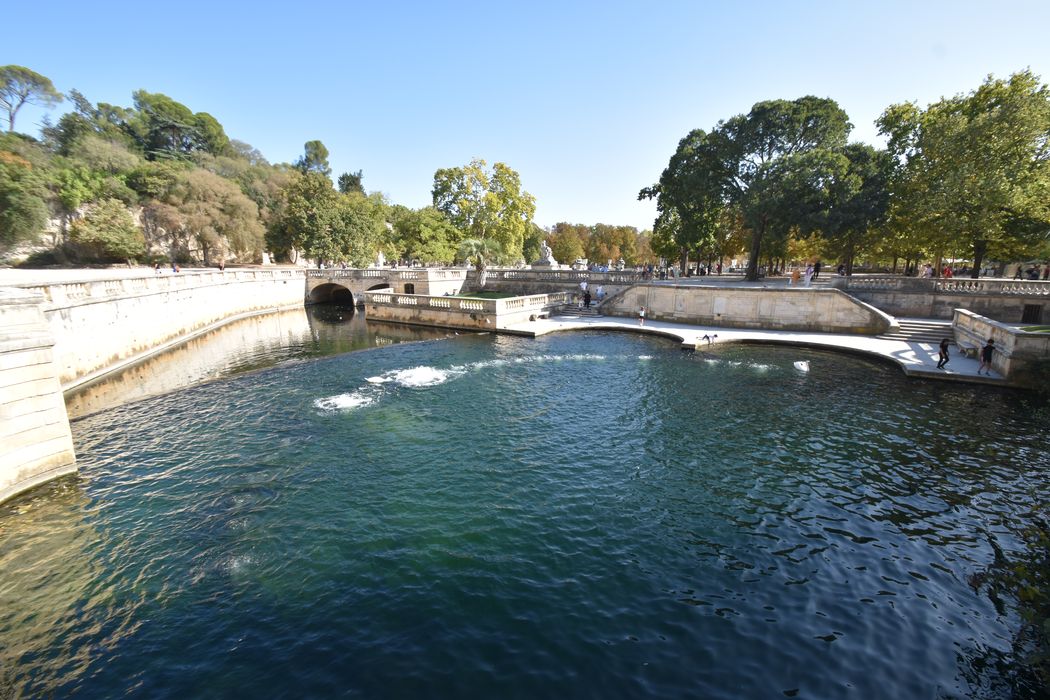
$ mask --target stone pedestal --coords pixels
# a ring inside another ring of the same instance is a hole
[[[43,297],[40,293],[0,288],[0,502],[56,477],[77,471],[70,429],[57,369],[53,361],[53,336],[42,311]]]

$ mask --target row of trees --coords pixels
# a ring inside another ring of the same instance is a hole
[[[850,272],[857,255],[892,261],[926,258],[939,261],[946,256],[970,258],[975,277],[987,255],[1006,260],[1029,256],[1050,257],[1050,92],[1027,70],[1002,81],[990,78],[975,92],[942,100],[923,109],[912,103],[892,105],[877,123],[888,144],[885,150],[847,141],[852,124],[834,100],[811,97],[757,103],[749,113],[721,121],[711,131],[693,130],[683,138],[657,183],[640,191],[639,197],[656,199],[658,212],[652,246],[659,254],[681,258],[683,270],[690,255],[722,257],[746,239],[749,256],[747,278],[756,279],[764,255],[769,268],[799,252],[843,261]]]
[[[490,167],[482,160],[435,172],[432,206],[415,209],[389,203],[380,193],[366,194],[361,170],[340,174],[333,185],[328,150],[321,141],[307,141],[302,156],[290,164],[271,164],[252,146],[229,138],[221,124],[208,113],[194,111],[163,94],[136,91],[131,108],[91,102],[75,89],[67,95],[74,108],[55,123],[46,122],[38,139],[14,132],[16,116],[25,103],[52,106],[63,99],[49,79],[21,66],[0,66],[0,106],[7,111],[9,132],[0,136],[0,253],[23,242],[38,242],[43,231],[51,230],[49,257],[94,260],[157,259],[209,263],[218,260],[258,261],[264,250],[295,262],[301,255],[311,260],[360,266],[372,263],[380,251],[388,258],[443,264],[464,261],[514,263],[538,259],[546,232],[534,224],[535,198],[522,188],[518,173],[501,162]],[[601,255],[637,262],[638,231],[621,226]],[[581,257],[574,248],[563,258]]]

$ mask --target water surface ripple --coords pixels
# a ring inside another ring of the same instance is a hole
[[[311,697],[936,698],[995,695],[976,673],[990,653],[1008,653],[1020,623],[969,582],[992,563],[996,549],[1018,551],[1017,528],[1048,495],[1047,414],[1015,394],[908,381],[893,369],[848,357],[779,348],[731,348],[715,354],[686,354],[666,340],[594,333],[531,339],[467,335],[278,366],[100,412],[74,423],[81,473],[0,508],[0,695],[16,697],[283,698]],[[798,358],[811,361],[808,375],[791,368]]]

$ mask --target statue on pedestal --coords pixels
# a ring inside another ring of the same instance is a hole
[[[533,267],[558,267],[559,265],[555,259],[554,260],[552,249],[544,239],[541,243],[541,255],[540,259],[533,263]]]

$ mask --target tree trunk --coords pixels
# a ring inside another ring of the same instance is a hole
[[[759,226],[753,230],[748,263],[745,275],[745,280],[750,281],[757,281],[759,278],[758,272],[759,258],[761,251],[761,244],[764,233],[764,221],[762,221]]]
[[[971,279],[977,279],[980,275],[981,265],[986,254],[988,241],[984,239],[979,239],[974,241],[974,264],[970,274]]]
[[[682,247],[680,253],[679,267],[680,277],[685,277],[688,269],[689,255],[688,250],[684,247]]]

